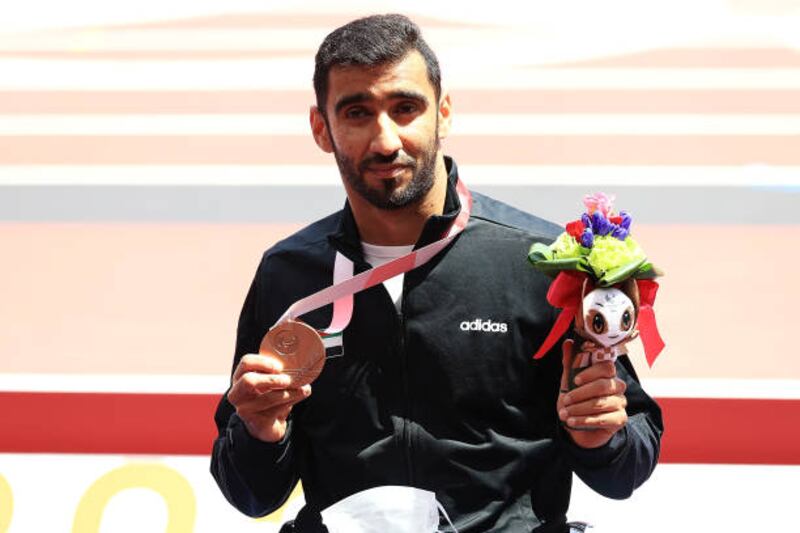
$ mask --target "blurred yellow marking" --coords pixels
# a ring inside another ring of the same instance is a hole
[[[103,512],[113,496],[126,489],[135,488],[144,488],[153,490],[163,498],[167,506],[167,524],[166,533],[185,533],[193,531],[196,514],[196,503],[193,489],[185,478],[175,470],[160,464],[129,464],[116,469],[102,476],[88,489],[79,502],[72,529],[72,533],[99,533]]]
[[[5,533],[8,529],[12,519],[13,511],[13,494],[10,486],[4,477],[0,474],[0,533]]]

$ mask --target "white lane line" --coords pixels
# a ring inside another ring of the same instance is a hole
[[[129,51],[249,51],[269,50],[273,51],[302,50],[312,57],[326,35],[333,29],[333,25],[329,27],[299,28],[265,28],[249,29],[245,28],[227,29],[198,28],[162,29],[157,28],[90,30],[43,31],[24,34],[0,35],[0,49],[11,52],[42,51],[99,51],[106,52]],[[512,38],[516,41],[527,38],[525,30],[504,28],[465,28],[432,28],[425,33],[448,47],[470,45],[480,42],[498,46]]]
[[[137,393],[221,394],[226,390],[229,382],[229,375],[153,374],[50,374],[27,373],[2,373],[0,377],[0,391],[11,392],[66,392]],[[730,379],[654,378],[643,380],[643,386],[650,396],[661,398],[719,398],[800,400],[800,380],[774,379]]]
[[[110,374],[66,374],[6,373],[0,375],[0,391],[11,392],[88,392],[111,393],[164,393],[187,394],[223,394],[229,385],[229,375],[218,375]]]
[[[469,165],[459,165],[460,174],[469,182],[484,185],[523,186],[529,185],[552,186],[582,186],[596,188],[600,186],[693,187],[800,187],[800,166],[777,166],[757,165],[735,166],[628,166],[594,165],[579,166],[557,165],[547,166],[523,165],[515,166]]]
[[[453,135],[659,135],[800,135],[800,114],[772,115],[713,115],[691,114],[654,115],[605,114],[460,114],[454,117]],[[230,115],[208,114],[186,115],[153,114],[79,115],[0,115],[0,135],[238,135],[311,135],[307,114],[275,114]]]
[[[134,62],[70,60],[0,59],[0,71],[15,74],[0,77],[0,90],[207,90],[267,88],[272,89],[310,89],[313,69],[313,56],[309,53],[308,57],[177,62],[173,61],[138,61]],[[453,88],[496,88],[507,89],[524,88],[589,90],[602,89],[800,89],[800,69],[784,68],[767,69],[753,68],[734,69],[606,68],[600,69],[516,67],[483,65],[478,76],[475,63],[465,58],[454,58],[448,66],[445,84]]]
[[[160,165],[125,166],[107,165],[85,166],[59,165],[12,165],[0,166],[0,186],[266,186],[308,187],[323,186],[340,186],[341,182],[335,163],[332,159],[330,165],[259,165],[246,166]],[[732,166],[596,166],[475,165],[463,164],[459,166],[461,177],[471,186],[585,186],[594,188],[605,186],[672,187],[800,187],[800,166],[768,166],[764,165]]]
[[[657,466],[651,478],[627,499],[617,500],[601,497],[575,475],[569,513],[570,520],[583,520],[595,525],[586,532],[595,533],[672,533],[684,531],[694,533],[717,532],[733,533],[756,532],[797,532],[796,506],[796,488],[800,473],[800,465],[664,464]],[[763,440],[756,450],[747,449],[755,462],[769,458],[773,443]],[[766,412],[762,424],[781,424],[781,420],[772,420]],[[713,427],[714,421],[701,421],[708,424]],[[757,432],[756,428],[741,430]],[[672,429],[667,425],[666,436]]]
[[[527,88],[583,90],[602,89],[645,89],[654,90],[679,89],[800,89],[800,69],[761,69],[757,68],[741,69],[650,69],[646,68],[632,69],[615,68],[601,69],[535,68],[506,69],[494,71],[486,69],[479,77],[466,63],[453,65],[454,69],[450,82],[452,86],[462,88]]]
[[[324,38],[335,26],[281,28],[219,28],[205,27],[159,28],[155,27],[127,28],[97,28],[61,29],[0,34],[0,48],[7,52],[74,51],[151,51],[298,50],[306,50],[313,55]],[[729,49],[734,51],[773,50],[782,46],[778,39],[769,40],[746,33],[713,35],[704,33],[692,36],[683,34],[679,40],[672,39],[634,42],[571,42],[565,37],[549,37],[531,33],[531,28],[505,25],[501,27],[424,27],[425,38],[439,53],[449,55],[471,49],[496,51],[503,48],[506,53],[495,55],[494,61],[525,60],[529,62],[541,58],[556,60],[587,60],[622,56],[652,51],[667,52],[713,53],[720,49]],[[535,48],[547,43],[549,47]],[[526,43],[529,49],[522,49]]]
[[[193,115],[165,115],[120,114],[99,116],[85,115],[0,115],[0,135],[188,135],[310,135],[308,116],[303,114]]]
[[[722,398],[757,399],[781,399],[800,400],[800,380],[782,379],[745,379],[657,378],[652,379],[642,379],[643,386],[650,396],[664,398],[668,397],[681,398]]]
[[[453,134],[460,135],[738,135],[800,135],[800,115],[785,114],[780,116],[758,115],[721,115],[685,114],[658,115],[638,114],[565,114],[561,115],[541,114],[469,114],[453,116]]]

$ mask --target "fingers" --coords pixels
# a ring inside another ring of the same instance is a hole
[[[627,400],[624,395],[614,395],[594,398],[581,402],[562,406],[559,414],[561,419],[562,412],[565,416],[562,419],[572,416],[589,416],[621,410],[625,410],[627,406]]]
[[[255,437],[268,442],[274,442],[280,439],[285,433],[287,425],[286,420],[293,406],[311,395],[311,386],[292,387],[292,378],[283,372],[282,362],[274,357],[257,354],[247,354],[241,358],[232,376],[232,384],[227,394],[228,401],[236,408],[236,412],[243,421],[249,433]]]
[[[241,411],[248,412],[258,412],[267,410],[277,406],[288,404],[292,405],[308,397],[311,392],[311,388],[309,384],[299,388],[284,388],[270,389],[263,392],[258,391],[245,386],[239,387],[236,384],[228,393],[228,401],[237,408],[237,412]],[[237,384],[244,382],[241,379]]]
[[[569,415],[562,419],[568,429],[579,429],[584,430],[588,429],[605,430],[612,434],[622,428],[627,422],[628,417],[626,411],[623,409],[604,413],[600,413],[584,416],[575,416]],[[559,413],[560,418],[563,416]]]
[[[248,372],[235,381],[228,392],[228,399],[233,405],[237,405],[240,401],[246,401],[268,391],[288,388],[291,384],[291,378],[284,374],[265,374],[254,372]]]
[[[253,400],[239,404],[236,410],[251,435],[266,442],[275,442],[281,439],[285,433],[287,426],[287,417],[296,403],[310,396],[311,392],[310,384],[302,387],[293,389],[286,389],[270,391],[262,394]]]
[[[557,405],[559,419],[564,423],[576,443],[590,447],[598,445],[607,440],[627,423],[627,400],[625,396],[626,383],[617,377],[615,364],[611,362],[601,362],[588,367],[575,377],[576,387],[567,393],[561,393]],[[573,431],[577,430],[604,430],[594,435],[586,435],[586,431]]]
[[[257,354],[247,354],[241,358],[233,374],[231,387],[228,393],[228,400],[235,406],[252,400],[265,392],[278,389],[285,389],[291,387],[291,377],[286,374],[281,373],[283,369],[281,361],[274,357]]]
[[[563,395],[562,400],[563,406],[568,406],[589,400],[603,397],[614,396],[623,396],[626,390],[626,383],[617,377],[612,378],[599,378],[579,386],[568,393]]]
[[[281,439],[285,433],[287,425],[287,418],[294,405],[311,395],[311,386],[293,387],[291,377],[283,372],[283,363],[273,356],[258,354],[246,354],[240,359],[232,376],[232,384],[227,394],[228,401],[236,408],[236,412],[243,421],[249,433],[256,438],[269,442],[275,442]]]
[[[609,361],[603,361],[591,365],[587,367],[574,377],[575,384],[579,386],[586,383],[599,379],[606,378],[616,378],[616,367],[614,363]]]
[[[281,373],[283,369],[283,363],[278,359],[272,356],[257,354],[246,354],[240,360],[232,376],[232,382],[235,382],[248,372],[255,372],[269,374]]]

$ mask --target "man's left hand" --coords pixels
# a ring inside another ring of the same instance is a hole
[[[569,392],[569,374],[572,361],[573,341],[568,339],[562,344],[563,364],[560,392],[557,403],[558,414],[568,434],[577,445],[584,448],[597,448],[607,443],[615,433],[624,427],[628,418],[626,410],[627,401],[624,394],[626,387],[625,382],[617,377],[615,363],[607,361],[596,363],[581,371],[574,379],[576,387]]]

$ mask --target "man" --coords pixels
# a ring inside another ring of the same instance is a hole
[[[335,156],[348,198],[344,209],[298,232],[266,251],[245,302],[239,323],[231,387],[221,401],[215,418],[220,432],[213,448],[212,471],[223,493],[234,506],[250,516],[264,516],[282,505],[300,479],[307,503],[294,522],[294,531],[324,531],[318,512],[354,493],[382,485],[414,486],[434,492],[460,531],[565,532],[572,471],[603,495],[623,499],[648,477],[656,464],[662,428],[659,408],[641,389],[628,359],[595,365],[581,375],[579,386],[568,393],[560,353],[535,361],[531,357],[550,329],[556,312],[545,302],[549,280],[529,266],[525,256],[532,241],[550,242],[560,230],[557,226],[475,193],[469,222],[454,241],[427,263],[383,284],[355,294],[353,316],[343,334],[343,354],[328,359],[321,375],[311,386],[294,387],[277,359],[257,354],[262,337],[292,303],[331,284],[336,253],[353,260],[356,272],[440,239],[463,209],[456,190],[459,175],[454,161],[442,155],[439,142],[451,129],[451,99],[442,91],[437,60],[411,21],[397,14],[356,20],[330,33],[317,52],[314,82],[318,104],[310,112],[311,131],[319,147]],[[331,322],[331,305],[303,315],[303,321],[320,330]]]

